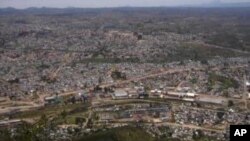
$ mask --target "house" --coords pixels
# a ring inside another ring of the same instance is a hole
[[[164,91],[157,89],[152,90],[150,92],[151,96],[160,97],[160,96],[163,92]]]

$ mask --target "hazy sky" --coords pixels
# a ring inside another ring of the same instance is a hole
[[[218,1],[225,2],[250,2],[250,0],[0,0],[0,7],[13,7],[17,8],[38,7],[56,7],[60,8],[69,7],[110,7],[129,6],[177,6],[191,4],[204,4],[214,2],[220,2]]]

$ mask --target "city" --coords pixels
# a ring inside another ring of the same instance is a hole
[[[95,9],[69,8],[64,9],[50,8],[33,8],[21,10],[9,8],[0,8],[0,122],[0,140],[35,141],[39,140],[46,141],[80,141],[84,140],[103,141],[127,141],[131,140],[146,141],[229,141],[229,125],[250,125],[250,10],[246,8],[139,8],[99,8]]]

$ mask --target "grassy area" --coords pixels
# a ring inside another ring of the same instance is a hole
[[[117,128],[111,129],[107,131],[99,132],[83,137],[78,138],[80,139],[75,139],[75,141],[155,141],[155,138],[154,138],[143,130],[139,128],[129,127],[124,127],[120,128]]]
[[[198,43],[190,43],[184,42],[180,44],[180,45],[177,49],[177,53],[172,56],[173,58],[173,60],[184,60],[188,59],[195,60],[204,60],[213,58],[217,56],[226,57],[224,58],[233,57],[242,56],[246,56],[248,55],[244,54],[228,50],[224,49],[208,47]]]
[[[239,38],[239,34],[238,36],[236,33],[221,31],[218,33],[217,33],[214,35],[209,36],[207,40],[207,43],[214,44],[221,46],[223,46],[229,48],[234,48],[242,50],[246,50],[249,51],[249,46],[245,45],[250,42],[249,41],[245,39],[250,36],[248,35],[250,34],[245,33],[244,37]],[[245,43],[242,42],[243,39]]]
[[[87,112],[85,111],[81,112],[68,115],[66,118],[66,123],[71,124],[76,124],[76,118],[78,117],[83,118],[87,118]]]
[[[60,114],[63,110],[67,111],[70,114],[74,114],[78,112],[82,112],[86,110],[89,105],[89,103],[84,104],[82,103],[78,103],[76,104],[60,105],[55,105],[47,106],[34,110],[25,112],[17,113],[13,115],[12,114],[12,118],[28,118],[39,117],[43,115],[52,116]]]
[[[208,79],[209,83],[209,87],[213,87],[211,86],[215,85],[216,82],[220,82],[221,84],[222,89],[225,90],[223,89],[234,88],[238,88],[239,86],[238,82],[232,78],[230,78],[223,76],[213,73],[211,73],[210,75],[209,73],[209,77]]]

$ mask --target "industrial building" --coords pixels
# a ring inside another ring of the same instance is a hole
[[[121,89],[117,89],[117,91],[116,89],[112,96],[113,99],[124,99],[128,98],[128,94],[125,90]]]
[[[179,98],[185,97],[190,98],[194,98],[199,94],[189,92],[185,93],[186,92],[175,92],[169,91],[171,92],[167,92],[167,95],[171,97],[181,97]]]

